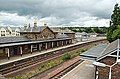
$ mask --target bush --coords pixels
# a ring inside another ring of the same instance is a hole
[[[81,49],[80,52],[82,53],[86,51],[88,49]]]
[[[66,54],[62,56],[62,60],[65,61],[71,59],[71,55],[67,53]]]

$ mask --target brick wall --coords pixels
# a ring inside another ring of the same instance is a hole
[[[97,69],[99,73],[99,79],[108,79],[109,71],[109,67],[98,67]],[[112,79],[120,79],[120,64],[116,64],[116,65],[112,67]],[[107,57],[99,61],[100,62],[104,63],[108,65],[112,65],[114,62],[115,64],[116,58],[112,57]]]

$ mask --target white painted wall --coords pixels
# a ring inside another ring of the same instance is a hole
[[[20,28],[18,27],[15,28],[17,29],[12,29],[10,26],[6,28],[7,27],[4,27],[0,28],[0,37],[2,37],[2,35],[5,35],[5,37],[10,36],[20,36]],[[9,31],[7,31],[8,28]]]

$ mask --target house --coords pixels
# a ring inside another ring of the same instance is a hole
[[[8,33],[6,33],[7,31],[5,28],[1,27],[0,27],[0,34],[1,38],[3,36],[8,36]]]
[[[80,32],[76,32],[75,35],[76,40],[79,41],[84,41],[88,40],[89,34],[85,32],[81,32],[80,34]]]
[[[0,37],[4,37],[15,36],[20,36],[20,35],[19,31],[20,33],[20,28],[18,27],[13,27],[7,26],[9,27],[0,27]]]
[[[90,37],[97,37],[99,35],[96,33],[89,33]]]
[[[80,55],[81,59],[85,60],[88,59],[86,60],[91,60],[95,63],[92,64],[94,64],[96,69],[95,72],[95,79],[110,79],[108,78],[113,79],[120,79],[120,65],[118,61],[120,58],[120,49],[119,51],[120,47],[119,48],[120,44],[120,39],[118,39],[112,42],[113,43],[99,45],[93,48],[92,48],[89,50],[85,52]]]

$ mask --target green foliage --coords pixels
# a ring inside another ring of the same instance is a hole
[[[19,75],[14,78],[16,79],[24,79]]]
[[[67,53],[62,56],[62,60],[65,61],[71,59],[71,55]]]
[[[96,33],[105,34],[107,31],[107,27],[69,27],[67,28],[75,32],[81,32],[92,33]]]
[[[115,40],[119,38],[120,38],[120,28],[118,28],[114,30],[112,35],[112,39]]]
[[[81,49],[80,52],[82,53],[86,51],[88,49]]]
[[[120,38],[120,27],[119,29],[120,25],[120,5],[119,7],[117,3],[114,7],[113,14],[111,16],[110,26],[107,33],[107,39],[110,43],[111,42],[119,38]]]
[[[93,28],[93,29],[95,33],[99,33],[99,31],[100,31],[98,27],[97,27]]]
[[[86,27],[84,31],[87,33],[92,33],[94,31],[90,28],[92,27],[87,27],[87,29]]]

